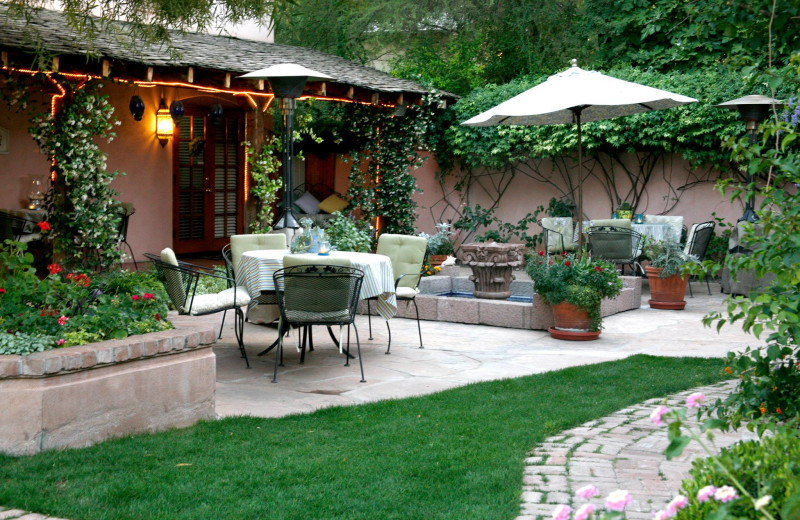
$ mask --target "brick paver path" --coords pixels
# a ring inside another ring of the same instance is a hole
[[[668,461],[663,453],[668,445],[667,428],[655,426],[649,416],[653,409],[661,403],[673,409],[684,406],[687,395],[699,391],[706,395],[707,403],[728,395],[737,383],[733,381],[712,386],[695,389],[671,396],[666,399],[653,399],[554,436],[531,451],[523,477],[522,505],[519,520],[549,519],[557,504],[566,504],[576,509],[584,502],[578,498],[573,501],[576,490],[588,484],[594,484],[602,494],[592,501],[602,510],[605,497],[613,490],[626,489],[632,495],[633,501],[626,509],[626,519],[631,520],[651,520],[654,512],[662,509],[679,492],[682,480],[687,477],[693,458],[707,456],[697,442],[690,443],[681,456]],[[742,440],[742,431],[725,433],[715,432],[714,443],[718,449]],[[696,432],[696,421],[686,420]]]
[[[7,509],[0,506],[0,520],[61,520],[54,517],[51,517],[35,513],[32,513],[17,509]]]

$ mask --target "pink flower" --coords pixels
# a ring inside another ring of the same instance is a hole
[[[715,491],[714,498],[717,500],[724,503],[737,499],[738,495],[736,491],[733,487],[729,486],[722,486]]]
[[[662,419],[663,415],[668,414],[669,410],[666,406],[660,405],[649,415],[653,423],[658,426],[662,426],[663,424]]]
[[[687,506],[688,504],[688,498],[682,495],[677,495],[667,506],[667,511],[674,516],[677,512],[679,510]]]
[[[137,295],[132,295],[130,300],[137,301],[141,298]]]
[[[612,492],[607,496],[605,505],[608,510],[622,512],[625,508],[628,505],[632,502],[632,498],[627,490],[617,490]]]
[[[599,493],[598,489],[594,486],[590,484],[583,487],[577,490],[576,495],[583,500],[587,500],[600,494]]]
[[[697,499],[699,503],[703,503],[707,501],[714,496],[716,492],[716,488],[712,485],[708,485],[699,490],[697,494]]]
[[[674,515],[675,514],[668,512],[670,511],[662,510],[657,511],[659,512],[654,513],[653,520],[666,520],[673,517]]]
[[[697,392],[692,394],[687,398],[686,403],[687,408],[691,409],[694,408],[699,408],[700,404],[705,398],[704,394],[700,393],[701,392]]]
[[[58,324],[61,326],[63,326],[66,324],[69,319],[67,316],[63,315],[61,316],[60,316],[58,320]]]
[[[569,506],[562,504],[557,506],[554,510],[552,514],[552,520],[569,520],[569,517],[572,510]]]
[[[63,338],[62,338],[58,340],[57,343],[59,346],[64,344],[66,340]]]
[[[575,512],[574,520],[588,520],[592,513],[596,510],[596,505],[589,503],[583,505]]]

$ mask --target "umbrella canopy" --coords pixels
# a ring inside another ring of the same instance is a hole
[[[647,86],[607,76],[595,71],[588,71],[577,67],[577,60],[573,59],[569,69],[549,77],[546,81],[462,123],[468,126],[576,124],[578,133],[579,192],[578,211],[578,221],[581,228],[583,215],[582,184],[583,175],[582,162],[581,122],[601,120],[644,112],[665,109],[698,101],[696,99]],[[582,228],[580,241],[582,247]]]

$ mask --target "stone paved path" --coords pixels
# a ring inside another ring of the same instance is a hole
[[[57,518],[34,513],[32,513],[17,509],[7,509],[0,506],[0,520],[62,520]]]
[[[613,490],[627,489],[634,499],[625,511],[627,520],[651,520],[654,512],[662,509],[679,491],[682,480],[687,477],[693,458],[707,456],[697,442],[690,443],[681,456],[667,462],[664,452],[668,444],[667,428],[654,425],[649,417],[653,409],[661,403],[672,409],[683,407],[687,396],[696,391],[704,393],[708,402],[727,395],[734,389],[737,382],[733,381],[676,394],[665,399],[653,399],[566,431],[537,446],[531,451],[523,477],[521,514],[516,520],[550,519],[556,504],[566,504],[576,509],[583,501],[572,502],[576,490],[588,484],[594,484],[602,494],[592,501],[602,510],[604,498]],[[717,448],[728,446],[742,439],[743,435],[740,431],[728,433],[715,432],[715,444]],[[696,425],[696,420],[685,423]]]

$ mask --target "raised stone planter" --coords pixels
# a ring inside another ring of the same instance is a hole
[[[498,299],[506,299],[511,296],[510,285],[515,278],[512,273],[513,269],[522,266],[524,257],[524,244],[492,243],[470,243],[462,245],[462,252],[464,259],[464,264],[472,269],[473,275],[469,278],[474,284],[474,293],[475,298]]]
[[[14,455],[33,454],[47,449],[86,446],[114,437],[192,425],[199,420],[215,417],[214,404],[216,369],[215,356],[211,348],[216,340],[214,323],[170,315],[176,329],[115,340],[19,356],[0,355],[0,452]]]

